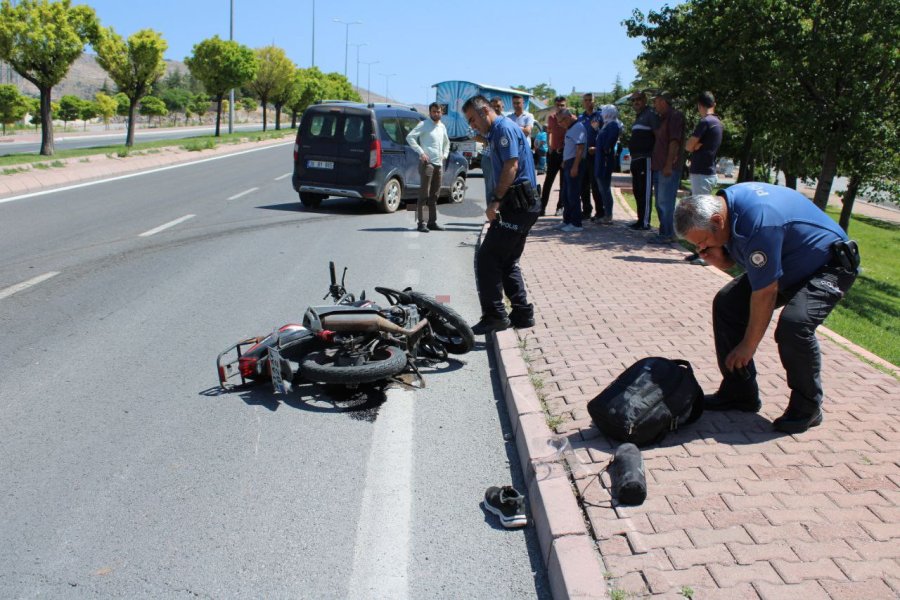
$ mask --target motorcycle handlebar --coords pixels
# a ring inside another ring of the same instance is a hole
[[[336,279],[335,266],[333,261],[332,260],[329,264],[330,278],[331,284],[332,286],[336,285]]]

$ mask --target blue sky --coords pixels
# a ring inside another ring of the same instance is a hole
[[[434,99],[433,83],[449,79],[461,79],[502,86],[549,83],[559,91],[611,89],[618,74],[626,88],[635,76],[633,61],[641,51],[641,41],[627,37],[621,23],[636,8],[645,12],[662,7],[666,2],[641,0],[628,2],[575,0],[563,3],[529,0],[517,2],[427,1],[315,0],[315,64],[324,71],[344,72],[346,26],[332,19],[363,22],[349,27],[348,78],[357,84],[357,48],[351,44],[367,44],[359,48],[359,61],[380,61],[370,67],[360,64],[359,85],[366,87],[370,72],[372,91],[407,103],[423,103]],[[228,39],[230,0],[203,0],[136,2],[118,0],[74,0],[94,7],[103,26],[112,26],[125,37],[145,27],[160,31],[170,46],[165,58],[182,60],[191,53],[193,45],[213,35]],[[234,39],[253,48],[275,43],[300,67],[312,65],[313,0],[234,0]]]

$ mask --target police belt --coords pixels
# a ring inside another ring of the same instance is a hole
[[[856,272],[860,264],[860,257],[858,245],[854,240],[840,240],[831,245],[832,257],[829,263],[831,265],[845,270],[851,272]]]
[[[533,206],[537,197],[534,189],[528,180],[510,186],[507,190],[506,194],[501,198],[496,198],[500,203],[500,209],[503,211],[520,212],[528,212]]]

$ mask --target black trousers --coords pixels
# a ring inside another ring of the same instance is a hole
[[[829,264],[823,267],[802,283],[778,294],[776,307],[784,307],[775,330],[775,337],[781,362],[786,372],[791,406],[809,412],[822,405],[823,396],[820,376],[821,358],[815,331],[855,282],[856,273]],[[754,399],[759,396],[754,361],[747,366],[749,377],[745,379],[725,369],[725,358],[742,341],[749,320],[751,288],[747,275],[743,274],[725,285],[717,294],[713,303],[713,324],[717,359],[723,378],[718,393],[744,399]]]
[[[538,218],[538,212],[508,212],[501,211],[500,218],[492,221],[476,253],[476,279],[482,316],[488,318],[506,318],[506,312],[503,302],[504,293],[509,298],[513,310],[529,311],[525,284],[518,262],[523,252],[528,233]]]
[[[587,154],[581,164],[584,171],[584,176],[581,183],[581,190],[580,194],[584,218],[589,218],[592,213],[592,204],[591,199],[593,196],[593,206],[594,214],[599,217],[603,216],[604,212],[598,183],[594,175],[594,155]]]
[[[562,151],[550,151],[548,155],[547,168],[542,188],[541,201],[541,214],[545,213],[554,181],[560,170],[562,163]],[[557,209],[562,207],[562,197],[560,196],[557,203]]]
[[[651,182],[650,157],[642,157],[640,158],[633,158],[631,164],[632,185],[633,193],[635,198],[639,224],[644,227],[649,227],[651,212],[651,197],[652,187]]]

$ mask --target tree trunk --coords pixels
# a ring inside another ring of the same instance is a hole
[[[126,147],[132,147],[134,144],[134,140],[135,130],[134,132],[135,115],[137,108],[137,103],[135,99],[130,99],[129,106],[129,114],[127,120],[127,124]]]
[[[837,169],[837,150],[831,147],[827,147],[824,155],[822,167],[820,172],[814,197],[814,202],[820,209],[824,210],[828,202],[833,182]]]
[[[220,126],[222,109],[223,99],[223,95],[219,95],[216,100],[217,100],[216,122],[215,127],[215,137],[220,137]]]
[[[267,128],[267,97],[263,96],[259,99],[261,100],[263,120],[263,132],[265,132]]]
[[[274,105],[275,109],[275,130],[280,130],[281,105],[277,104]]]
[[[741,152],[739,172],[737,182],[743,182],[752,180],[753,169],[752,150],[753,134],[750,125],[746,125],[746,131],[743,142]]]
[[[785,182],[785,186],[792,189],[797,190],[797,178],[796,174],[785,172],[784,174]]]
[[[842,198],[842,207],[839,222],[840,226],[845,232],[849,232],[849,226],[855,199],[861,183],[861,177],[858,173],[853,173],[849,180],[847,189]]]
[[[50,156],[54,154],[54,150],[53,127],[51,109],[51,87],[40,87],[40,106],[42,135],[40,155],[46,156]]]
[[[297,111],[291,111],[291,128],[296,130],[297,126]]]

